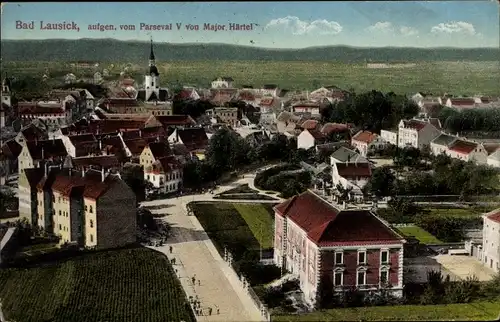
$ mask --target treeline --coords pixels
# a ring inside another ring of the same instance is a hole
[[[498,61],[499,48],[359,48],[344,46],[315,47],[302,49],[272,49],[224,44],[180,44],[160,43],[155,45],[155,52],[163,61],[174,60],[239,60],[320,61],[359,62],[373,61],[378,62],[411,62],[434,61]],[[143,61],[149,54],[149,46],[147,42],[133,41],[121,41],[113,39],[81,39],[77,40],[48,39],[44,40],[1,40],[2,59],[9,61],[73,61],[77,60],[90,61]]]
[[[490,132],[496,132],[500,131],[500,108],[468,109],[461,111],[457,111],[456,109],[448,108],[443,108],[439,114],[440,121],[444,128],[453,133],[458,132],[458,133],[471,131]]]
[[[346,123],[352,123],[357,125],[366,130],[378,132],[382,129],[389,129],[397,126],[401,119],[406,118],[411,118],[417,115],[419,111],[418,106],[403,95],[398,95],[392,92],[385,94],[379,91],[372,90],[364,93],[358,94],[351,92],[344,101],[332,105],[322,111],[323,120],[327,122]]]

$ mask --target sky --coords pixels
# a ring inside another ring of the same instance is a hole
[[[2,39],[40,39],[59,38],[68,39],[91,38],[113,38],[121,40],[147,40],[151,38],[156,42],[183,43],[223,43],[272,48],[301,48],[315,46],[346,45],[360,47],[384,47],[388,46],[405,47],[499,47],[500,30],[499,23],[499,5],[497,0],[473,1],[434,1],[312,2],[182,2],[160,3],[138,2],[10,3],[2,5],[1,34]],[[47,30],[45,25],[65,22],[80,30]],[[172,30],[145,30],[145,25],[170,25]],[[230,24],[251,25],[253,30],[228,30]],[[89,25],[111,25],[113,30],[89,30]],[[204,30],[205,24],[218,25],[225,30]],[[133,25],[136,30],[121,30],[129,25]],[[30,26],[31,21],[33,29],[18,29],[22,26]],[[189,30],[190,26],[198,25],[198,30]]]

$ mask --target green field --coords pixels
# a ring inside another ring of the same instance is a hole
[[[191,203],[194,213],[209,236],[219,250],[223,251],[224,245],[233,251],[236,256],[242,255],[246,252],[258,252],[261,247],[264,249],[273,247],[273,228],[274,230],[272,205],[268,204],[244,204],[216,202]]]
[[[187,305],[184,294],[167,258],[161,254],[145,248],[136,248],[87,254],[68,260],[31,268],[16,269],[12,268],[0,270],[0,295],[4,313],[9,321],[26,322],[54,321],[67,322],[113,321],[120,322],[126,321],[149,322],[180,321],[195,321]]]
[[[273,316],[272,321],[288,321],[292,322],[299,321],[454,321],[452,320],[483,321],[494,320],[498,318],[500,311],[500,302],[485,302],[480,302],[464,304],[432,305],[423,306],[419,305],[390,306],[374,307],[365,307],[327,310],[323,311],[318,311],[313,313],[293,316]]]
[[[441,244],[442,242],[434,236],[425,230],[417,226],[408,226],[404,227],[399,227],[397,228],[404,236],[409,237],[414,237],[424,244]]]
[[[373,89],[387,92],[392,91],[396,93],[414,93],[418,91],[437,94],[472,95],[480,93],[486,95],[500,95],[500,62],[427,62],[417,63],[415,67],[397,68],[368,68],[365,63],[349,64],[334,62],[316,61],[230,61],[208,60],[206,61],[172,61],[167,63],[159,61],[158,66],[163,84],[169,86],[178,82],[184,85],[209,87],[210,82],[215,78],[221,76],[232,76],[235,81],[235,86],[248,85],[259,87],[265,84],[277,84],[282,88],[312,90],[320,86],[335,85],[348,90],[352,88],[356,91],[368,91]],[[65,75],[59,71],[72,72],[77,76],[84,72],[66,67],[64,63],[6,62],[4,68],[10,74],[35,74],[41,77],[47,67],[52,74]],[[142,85],[146,62],[142,65],[129,64],[128,72]],[[104,63],[100,69],[106,68],[111,69],[111,74],[119,74],[125,65],[116,61],[112,68],[110,63]]]

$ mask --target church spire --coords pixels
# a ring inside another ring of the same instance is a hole
[[[154,62],[155,58],[153,47],[153,41],[151,37],[150,54],[149,60]]]

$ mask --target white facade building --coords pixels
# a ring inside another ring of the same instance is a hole
[[[483,241],[481,259],[482,263],[487,267],[497,272],[500,272],[500,209],[497,209],[488,213],[483,216]]]
[[[398,146],[398,130],[381,130],[380,137],[385,141],[390,144]]]
[[[222,88],[234,88],[233,85],[234,82],[233,78],[229,77],[219,77],[211,82],[211,87],[215,89]]]
[[[402,148],[407,147],[412,147],[420,149],[424,148],[426,146],[430,146],[431,141],[437,137],[441,134],[440,130],[439,130],[432,124],[423,120],[412,119],[410,120],[401,120],[399,124],[398,133],[398,147]]]

